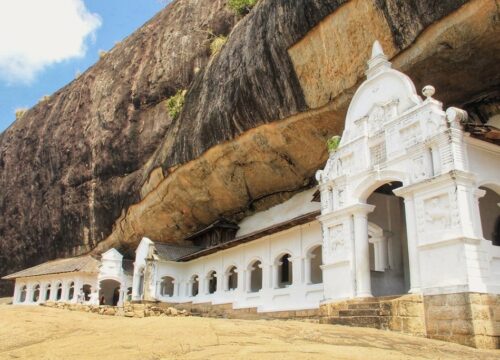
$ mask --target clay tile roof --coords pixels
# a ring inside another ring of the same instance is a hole
[[[200,247],[192,246],[177,245],[154,242],[155,251],[156,255],[162,260],[169,261],[175,261],[180,258],[199,251],[203,248]]]
[[[54,260],[8,275],[1,279],[10,280],[23,277],[28,277],[52,274],[75,272],[98,273],[99,271],[100,261],[89,255],[77,257]]]

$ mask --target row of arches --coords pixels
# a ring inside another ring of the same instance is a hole
[[[218,287],[218,281],[224,281],[223,286],[223,291],[233,291],[237,289],[241,280],[238,275],[240,269],[235,265],[230,265],[226,270],[221,280],[216,270],[212,270],[207,273],[206,277],[205,294],[212,294],[216,292]],[[293,284],[293,265],[291,253],[282,253],[274,260],[276,281],[273,288],[285,288]],[[309,250],[307,257],[307,268],[306,272],[309,276],[306,282],[310,284],[315,284],[322,283],[322,245],[317,245]],[[263,268],[262,261],[257,258],[250,262],[246,268],[247,283],[245,291],[250,293],[259,292],[263,287]],[[175,278],[171,276],[166,276],[162,278],[160,285],[160,294],[164,297],[170,297],[174,296],[175,290]],[[189,296],[197,296],[200,292],[200,278],[198,274],[193,274],[189,280],[190,287]]]
[[[18,297],[18,303],[34,302],[33,303],[45,302],[51,300],[60,301],[72,301],[75,297],[75,282],[72,281],[68,283],[66,294],[64,296],[64,289],[63,282],[57,282],[53,288],[51,283],[46,284],[42,287],[41,283],[36,283],[28,287],[28,285],[21,285]],[[85,284],[82,288],[84,300],[87,301],[90,299],[91,285]]]

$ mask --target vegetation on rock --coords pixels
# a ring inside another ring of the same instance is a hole
[[[219,36],[215,36],[211,42],[210,47],[210,51],[212,56],[214,56],[218,54],[224,46],[226,43],[228,39],[227,36],[221,35],[217,35]]]
[[[240,15],[244,15],[250,12],[250,10],[254,7],[258,0],[229,0],[228,5],[230,9],[234,11],[238,14]]]
[[[336,135],[334,136],[328,140],[327,141],[327,147],[329,152],[336,151],[340,143],[341,139],[342,138],[338,135]]]
[[[178,90],[176,94],[168,99],[166,101],[166,106],[169,114],[172,119],[173,119],[177,118],[181,111],[183,107],[187,90]]]
[[[16,120],[22,118],[24,116],[28,109],[24,108],[20,108],[15,110],[15,114]]]

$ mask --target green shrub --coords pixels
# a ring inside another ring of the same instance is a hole
[[[24,116],[28,109],[24,108],[19,108],[15,110],[15,114],[16,120],[22,118]]]
[[[244,15],[248,13],[254,7],[258,0],[229,0],[228,3],[229,8],[235,12],[239,15]]]
[[[220,35],[219,36],[215,36],[211,42],[210,47],[210,51],[212,56],[214,56],[218,54],[226,43],[228,38],[226,37],[228,36]]]
[[[337,150],[341,140],[341,137],[337,135],[334,136],[328,140],[327,141],[327,147],[329,152],[331,152]]]
[[[166,104],[167,110],[171,118],[173,119],[177,118],[181,111],[183,107],[186,93],[187,93],[187,90],[178,90],[176,94],[173,96],[167,99]]]

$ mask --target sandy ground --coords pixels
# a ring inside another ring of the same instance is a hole
[[[141,319],[103,316],[87,313],[39,307],[23,307],[0,304],[0,359],[199,359],[371,359],[500,359],[500,351],[477,350],[463,346],[376,330],[323,325],[293,321],[257,321],[216,319],[190,317],[185,318],[159,317]]]

